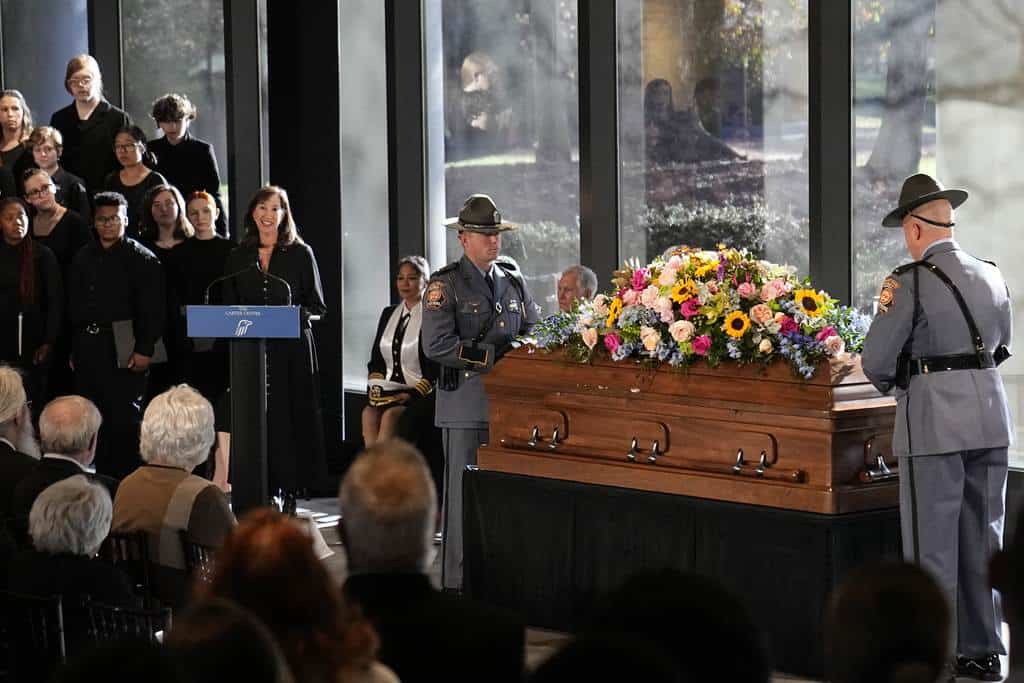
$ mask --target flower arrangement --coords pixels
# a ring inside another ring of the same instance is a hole
[[[716,252],[676,246],[644,267],[635,259],[613,274],[614,291],[578,303],[573,311],[560,313],[539,322],[525,342],[544,349],[564,348],[571,357],[586,362],[596,353],[607,353],[613,361],[634,358],[684,367],[700,361],[713,367],[728,359],[738,364],[759,363],[766,365],[784,358],[799,376],[810,380],[821,360],[832,358],[845,359],[849,353],[861,350],[869,319],[852,308],[842,306],[825,292],[814,289],[807,279],[797,280],[794,269],[754,258],[749,252],[720,246]]]

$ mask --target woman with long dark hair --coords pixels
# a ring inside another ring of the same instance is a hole
[[[129,223],[126,233],[132,237],[139,237],[142,224],[147,220],[142,204],[151,188],[168,183],[161,174],[151,169],[156,167],[156,159],[147,147],[147,140],[143,131],[137,126],[128,126],[117,131],[114,141],[114,151],[122,170],[109,173],[104,181],[104,190],[118,192],[127,199]]]
[[[301,330],[299,339],[268,339],[268,476],[271,493],[279,488],[308,498],[308,490],[324,479],[326,472],[317,357],[310,321],[313,316],[319,317],[326,311],[318,267],[312,250],[299,236],[285,190],[276,186],[265,186],[255,194],[245,214],[245,239],[229,256],[225,272],[239,274],[225,282],[223,296],[226,304],[273,305],[293,304],[300,307]]]
[[[29,221],[25,206],[19,198],[2,198],[0,202],[0,303],[0,361],[20,368],[24,373],[26,391],[29,398],[38,404],[38,411],[46,399],[47,375],[51,353],[60,329],[63,313],[63,295],[61,274],[56,258],[50,249],[34,242],[29,233]]]

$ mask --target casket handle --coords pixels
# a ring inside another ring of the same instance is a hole
[[[648,463],[655,463],[659,454],[659,441],[654,439],[648,459]]]
[[[864,467],[859,474],[858,478],[861,483],[874,483],[893,480],[898,478],[898,469],[890,468],[885,461],[883,453],[874,454],[873,450],[875,438],[881,435],[876,434],[871,436],[864,444]]]
[[[759,463],[755,469],[755,473],[760,477],[764,476],[766,469],[771,466],[767,461],[767,455],[766,451],[762,449],[760,453]]]
[[[734,474],[741,474],[743,468],[745,464],[744,461],[744,453],[742,448],[739,448],[737,452],[735,464],[731,467]]]
[[[531,436],[527,443],[531,449],[536,447],[539,440],[539,427],[536,425],[534,425],[532,431]]]
[[[638,448],[638,441],[636,436],[633,436],[631,442],[630,448],[626,455],[627,460],[635,462],[636,458],[636,452]]]
[[[557,426],[553,429],[553,432],[549,446],[548,445],[549,450],[555,450],[559,445],[559,430]]]

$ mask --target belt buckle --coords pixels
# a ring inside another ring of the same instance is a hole
[[[92,335],[98,335],[100,332],[100,326],[94,323],[89,323],[91,324],[86,325],[85,330],[86,333]]]
[[[923,361],[919,361],[919,367],[922,374],[929,374],[929,363]]]

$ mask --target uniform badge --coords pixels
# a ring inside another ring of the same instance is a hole
[[[510,299],[508,303],[508,307],[510,311],[515,312],[519,312],[519,305],[517,299]]]
[[[895,301],[896,290],[901,286],[896,278],[890,276],[885,279],[879,296],[878,307],[879,312],[883,314],[887,313]]]
[[[430,283],[424,296],[424,307],[430,310],[438,310],[443,306],[446,300],[445,289],[444,283],[438,279]]]
[[[500,301],[496,302],[495,303],[495,309],[497,313],[501,314],[503,309],[502,305]]]

